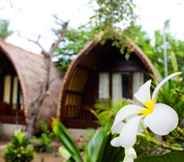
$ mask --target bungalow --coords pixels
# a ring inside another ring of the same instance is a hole
[[[0,123],[6,124],[17,124],[15,125],[21,124],[25,125],[27,121],[28,113],[31,103],[36,101],[35,99],[39,96],[40,92],[45,80],[46,76],[46,70],[47,70],[43,55],[36,54],[29,52],[5,42],[2,40],[0,40]],[[40,108],[39,115],[41,119],[47,119],[52,116],[56,116],[58,104],[59,96],[59,91],[61,84],[60,76],[54,65],[52,65],[51,74],[51,79],[50,94],[46,98],[43,104]]]
[[[122,98],[133,99],[133,93],[137,90],[139,86],[143,84],[147,79],[151,78],[156,79],[159,75],[150,61],[146,56],[133,42],[129,42],[127,48],[125,48],[123,55],[120,51],[120,49],[113,45],[113,41],[109,40],[104,44],[100,43],[99,41],[93,40],[85,46],[70,65],[68,70],[65,75],[61,92],[61,100],[60,117],[61,121],[63,121],[65,125],[71,128],[82,128],[93,127],[97,126],[95,118],[90,111],[90,109],[93,109],[95,104],[98,100],[104,101],[109,100],[115,101]]]

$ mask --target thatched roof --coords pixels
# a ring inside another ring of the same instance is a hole
[[[160,79],[160,75],[158,71],[151,62],[150,60],[142,50],[132,41],[130,41],[128,45],[128,48],[139,58],[150,74],[153,79],[157,81],[161,80]]]
[[[25,112],[25,116],[27,115],[27,111],[30,105],[40,93],[40,91],[46,78],[46,65],[44,61],[44,56],[40,54],[35,54],[27,51],[8,43],[6,43],[2,40],[0,40],[0,48],[2,52],[0,53],[2,56],[2,54],[6,56],[11,62],[17,74],[18,78],[19,79],[23,97],[23,104]],[[51,81],[51,86],[50,93],[46,99],[41,110],[41,116],[48,117],[52,115],[55,116],[56,114],[57,109],[58,105],[59,91],[61,84],[61,78],[58,72],[54,66],[53,64],[52,68],[51,77],[52,83]]]
[[[105,60],[107,59],[105,54],[98,61],[99,55],[102,55],[103,51],[100,50],[101,46],[103,49],[103,46],[99,40],[94,40],[90,42],[80,51],[80,52],[76,58],[70,65],[65,75],[61,92],[61,106],[60,115],[61,119],[68,115],[69,113],[72,114],[77,114],[77,112],[81,107],[80,102],[84,96],[86,92],[85,93],[86,84],[90,79],[90,73],[96,71],[96,63],[100,64]],[[128,47],[132,54],[136,57],[147,74],[152,78],[156,80],[158,80],[160,75],[159,74],[149,59],[137,45],[131,41],[128,43]],[[66,104],[70,107],[72,112],[68,112]],[[74,110],[71,106],[79,108],[78,110],[75,108]],[[100,51],[96,54],[94,53],[98,50]],[[92,84],[96,84],[93,82],[89,83]],[[107,54],[108,52],[109,48],[106,52]],[[91,86],[91,92],[93,88]],[[83,103],[82,106],[84,105]]]
[[[149,58],[144,53],[133,41],[130,41],[128,45],[129,50],[133,52],[141,61],[150,74],[152,78],[156,80],[156,81],[160,79],[160,75],[158,71],[151,62]],[[90,51],[98,45],[100,44],[100,41],[94,40],[89,42],[88,42],[84,48],[80,51],[76,58],[76,59],[73,60],[68,69],[65,75],[64,80],[64,86],[67,79],[68,78],[70,78],[71,72],[73,68],[74,70],[78,63],[80,63],[83,58],[87,55],[89,55]]]

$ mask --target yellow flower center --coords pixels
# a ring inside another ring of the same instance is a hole
[[[153,100],[146,101],[144,104],[144,106],[147,108],[143,110],[138,114],[145,116],[147,116],[153,112],[155,103],[157,102],[153,99]]]

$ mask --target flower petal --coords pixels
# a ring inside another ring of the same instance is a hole
[[[178,123],[178,116],[174,109],[173,109],[169,106],[165,104],[159,103],[155,105],[155,108],[153,112],[144,119],[144,124],[151,129],[151,131],[158,135],[166,135],[170,133],[171,131],[175,129]]]
[[[123,162],[134,162],[134,159],[138,158],[137,157],[137,155],[135,150],[132,146],[131,148],[126,148],[125,151],[125,156]]]
[[[126,148],[125,151],[125,156],[130,157],[134,158],[133,159],[137,158],[137,155],[135,149],[132,147],[128,148]]]
[[[121,146],[120,141],[120,136],[116,137],[115,138],[111,140],[111,145],[115,147],[120,147]]]
[[[150,87],[151,89],[151,80],[148,80],[147,82],[142,85],[134,95],[134,98],[140,102],[144,105],[144,103],[150,100],[151,100]]]
[[[162,86],[169,80],[175,77],[176,76],[181,74],[181,72],[178,72],[174,73],[168,76],[159,83],[154,90],[152,95],[152,99],[155,99],[156,98],[159,91]]]
[[[119,133],[121,130],[123,123],[122,121],[127,119],[133,116],[138,114],[141,111],[145,109],[140,107],[141,106],[131,104],[129,105],[127,105],[120,109],[118,113],[116,115],[115,119],[113,123],[112,130],[111,128],[113,134],[114,133]]]
[[[125,123],[121,121],[118,123],[114,124],[112,128],[111,127],[112,133],[112,134],[116,134],[114,133],[118,134],[122,131],[121,130],[125,124]]]
[[[125,157],[123,161],[124,162],[134,162],[134,159],[130,157]]]
[[[122,129],[120,135],[120,142],[121,146],[125,148],[129,148],[133,146],[134,145],[136,141],[136,137],[139,129],[139,125],[142,117],[140,116],[137,116],[133,117],[127,121],[127,122]]]

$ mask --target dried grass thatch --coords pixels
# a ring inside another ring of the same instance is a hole
[[[30,108],[30,104],[39,96],[41,89],[45,81],[47,72],[46,71],[46,65],[44,61],[44,56],[39,54],[35,54],[22,49],[15,46],[11,44],[7,43],[2,40],[0,40],[0,48],[2,52],[0,54],[5,56],[9,59],[13,66],[17,74],[22,92],[23,98],[23,104],[25,117],[27,116],[28,108]],[[59,94],[59,90],[62,84],[61,76],[60,75],[54,65],[52,65],[51,74],[51,80],[50,93],[46,98],[44,102],[42,107],[40,107],[40,117],[46,119],[47,119],[52,116],[56,116],[57,108],[58,108]]]

